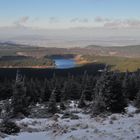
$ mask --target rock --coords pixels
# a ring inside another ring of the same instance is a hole
[[[95,116],[95,121],[100,122],[101,120],[101,119],[98,115],[96,118]]]
[[[128,114],[128,117],[134,117],[134,115],[132,114]]]
[[[73,127],[70,129],[73,131],[77,130],[77,128]]]
[[[7,138],[7,135],[1,132],[0,133],[0,140],[2,138],[3,140],[6,136]]]
[[[69,112],[65,112],[63,116],[60,118],[65,119],[66,119],[71,117],[71,113]]]
[[[24,123],[22,123],[21,122],[20,127],[28,127],[28,124]]]
[[[136,139],[140,139],[140,136],[137,136]]]
[[[65,128],[62,132],[62,134],[67,133],[69,131],[66,129]]]
[[[23,113],[18,113],[15,117],[15,118],[20,119],[24,119],[25,117]]]
[[[74,126],[79,127],[82,125],[79,123]]]
[[[117,116],[116,115],[112,115],[110,119],[114,121],[115,120],[117,120]]]
[[[79,140],[74,136],[72,135],[67,139],[72,140]]]
[[[23,132],[29,132],[30,133],[35,132],[39,132],[39,130],[35,128],[32,128],[28,127],[26,128],[25,129],[24,127]]]
[[[55,114],[54,116],[53,114],[52,120],[57,121],[59,120],[57,119],[61,117],[57,114]]]
[[[79,119],[79,116],[77,115],[72,115],[71,118],[73,120]]]
[[[60,118],[65,119],[69,118],[73,120],[78,119],[79,119],[79,116],[77,115],[75,115],[69,112],[65,112],[67,113],[63,113],[65,114]]]
[[[96,128],[95,127],[94,133],[99,133],[99,130]]]
[[[110,119],[109,124],[113,124],[113,121],[111,120]]]
[[[88,124],[84,124],[86,125],[82,125],[81,128],[83,129],[87,129],[88,128]]]
[[[72,110],[71,113],[74,113],[77,114],[81,112],[78,110]]]

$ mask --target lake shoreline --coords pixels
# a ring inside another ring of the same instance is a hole
[[[52,58],[50,58],[54,61],[54,65],[48,65],[48,66],[46,65],[42,66],[44,65],[28,66],[9,66],[11,65],[7,66],[1,66],[0,68],[10,68],[8,69],[13,68],[18,68],[16,69],[21,68],[28,68],[39,69],[37,68],[42,69],[46,69],[50,68],[55,69],[60,69],[58,68],[63,69],[63,68],[66,69],[76,67],[92,63],[88,61],[83,58],[82,55],[76,55],[72,57],[65,57],[67,56],[61,57],[63,56],[59,57],[55,58],[56,57]]]

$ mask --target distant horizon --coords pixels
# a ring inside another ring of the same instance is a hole
[[[140,44],[140,8],[139,10],[140,1],[138,0],[90,0],[35,0],[0,0],[0,41],[12,41],[21,43],[25,43],[49,46],[57,45],[61,47],[61,43],[64,46],[68,44],[68,46],[82,46],[90,44],[105,45],[113,45],[120,46],[125,45]]]
[[[77,28],[53,30],[51,29],[48,30],[24,28],[12,29],[14,28],[6,28],[4,29],[0,29],[0,41],[10,41],[21,44],[26,44],[38,46],[51,47],[83,47],[85,46],[95,44],[93,45],[110,46],[118,46],[135,45],[139,45],[140,43],[140,33],[138,29],[112,29],[108,30],[108,28],[103,28],[81,29]]]

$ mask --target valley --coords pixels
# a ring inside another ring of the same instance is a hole
[[[140,69],[140,58],[139,53],[140,55],[140,50],[139,46],[132,46],[112,47],[104,47],[93,45],[88,46],[83,48],[78,47],[74,48],[49,48],[32,46],[16,44],[4,43],[0,43],[0,67],[3,68],[55,68],[55,64],[56,66],[58,63],[60,57],[61,59],[61,65],[62,63],[62,59],[63,59],[67,60],[63,62],[68,61],[72,63],[76,66],[78,66],[93,63],[103,63],[109,65],[110,65],[112,70],[118,70],[123,72],[128,70],[129,71],[136,71],[139,67]],[[57,63],[56,61],[57,64],[54,63],[56,62],[52,60],[58,58]]]

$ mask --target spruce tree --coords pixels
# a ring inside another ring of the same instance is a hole
[[[85,107],[86,106],[85,99],[85,92],[84,89],[81,95],[81,97],[79,101],[78,107],[81,108]]]
[[[30,82],[28,79],[27,90],[27,95],[29,99],[29,101],[31,104],[36,102],[36,99],[34,98],[36,98],[34,90],[35,90],[35,83],[33,79],[31,77]]]
[[[66,95],[67,86],[67,82],[64,82],[64,84],[61,90],[61,96],[60,109],[65,110],[66,108],[65,104],[64,103],[67,99],[67,93]]]
[[[81,93],[80,84],[74,80],[73,79],[68,81],[68,85],[67,94],[69,99],[71,99],[76,100],[80,98]]]
[[[65,81],[61,90],[61,102],[66,101],[68,98],[67,92],[68,86],[68,82]]]
[[[88,75],[87,74],[85,85],[82,87],[84,87],[83,91],[84,89],[85,100],[90,101],[92,101],[93,87],[92,85],[94,81],[91,81]]]
[[[56,89],[54,89],[51,94],[49,102],[47,112],[48,110],[48,114],[49,113],[55,114],[56,113],[58,109],[57,110],[56,99]]]
[[[51,94],[51,90],[50,87],[51,89],[49,81],[46,79],[45,78],[44,87],[44,101],[49,101],[49,99]]]
[[[137,83],[137,76],[133,73],[132,75],[131,73],[130,80],[129,89],[130,93],[129,91],[130,95],[129,93],[129,99],[132,101],[135,99],[137,94],[139,90]]]
[[[21,113],[25,115],[28,115],[27,102],[28,102],[26,98],[26,88],[24,84],[24,80],[20,73],[19,72],[18,70],[16,76],[16,81],[13,89],[13,93],[11,105],[12,105],[12,112],[15,117],[18,113]]]
[[[121,81],[120,80],[118,74],[114,73],[112,75],[111,81],[112,80],[111,88],[112,86],[111,90],[112,94],[110,102],[110,111],[113,112],[118,113],[123,112],[125,107],[127,106],[127,102],[123,93]]]
[[[136,96],[136,98],[134,102],[134,105],[138,108],[140,108],[140,91],[139,91]]]
[[[124,97],[122,92],[122,88],[120,80],[118,79],[118,75],[112,72],[105,71],[101,77],[97,82],[95,89],[95,97],[93,105],[93,113],[96,114],[100,114],[102,112],[107,112],[105,111],[112,112],[120,112],[124,111],[124,107],[126,106],[126,101]]]
[[[130,75],[128,71],[125,73],[125,74],[122,84],[123,89],[123,93],[126,99],[129,100],[130,99],[131,91],[130,77]]]

